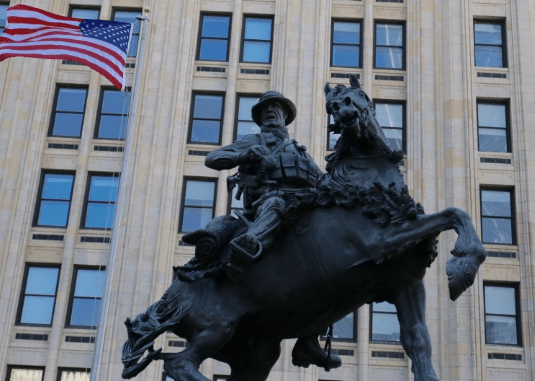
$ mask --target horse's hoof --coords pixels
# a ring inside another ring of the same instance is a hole
[[[456,257],[448,260],[446,270],[448,277],[448,284],[450,295],[450,299],[454,301],[467,289],[473,284],[479,265],[474,264],[473,258],[467,257],[460,258]]]
[[[293,351],[292,356],[292,365],[300,367],[307,368],[311,365],[315,365],[323,368],[327,371],[340,367],[342,364],[341,358],[335,354],[331,354],[329,362],[327,356],[326,352],[318,353],[309,353],[302,351]]]

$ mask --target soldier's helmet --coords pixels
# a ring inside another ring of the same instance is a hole
[[[261,111],[264,105],[274,102],[278,102],[285,110],[288,116],[285,121],[285,125],[289,125],[295,118],[296,114],[296,108],[293,102],[285,97],[280,93],[276,91],[268,91],[262,94],[257,104],[254,105],[251,110],[253,120],[257,125],[261,126]]]

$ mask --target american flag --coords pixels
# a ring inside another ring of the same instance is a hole
[[[7,9],[7,26],[0,38],[0,61],[13,57],[29,57],[47,59],[64,59],[84,64],[103,75],[118,89],[123,89],[125,85],[125,66],[128,47],[133,27],[133,24],[111,21],[71,18],[58,15],[32,7],[24,5],[15,5]]]

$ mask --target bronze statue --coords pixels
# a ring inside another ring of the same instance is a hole
[[[396,305],[401,331],[401,344],[412,361],[415,381],[437,381],[431,359],[431,345],[425,319],[425,294],[423,276],[436,257],[436,238],[442,231],[454,229],[458,237],[446,269],[451,300],[456,300],[473,282],[479,266],[485,259],[485,251],[467,213],[454,207],[429,215],[410,197],[397,164],[402,155],[388,147],[374,113],[371,102],[359,85],[356,76],[350,76],[351,87],[338,86],[333,89],[326,83],[327,112],[332,114],[335,122],[330,128],[341,133],[335,152],[327,157],[327,171],[313,187],[285,189],[275,187],[258,195],[257,205],[270,205],[270,199],[278,199],[279,226],[284,226],[268,248],[264,247],[260,255],[259,248],[263,246],[262,237],[250,247],[236,239],[255,227],[247,218],[219,217],[206,229],[189,237],[197,243],[196,256],[185,266],[175,268],[178,277],[159,301],[133,320],[127,319],[128,339],[123,348],[124,378],[132,378],[156,359],[164,360],[165,374],[176,381],[210,381],[197,370],[201,362],[210,357],[229,364],[231,368],[230,381],[265,381],[279,356],[281,340],[292,338],[316,338],[319,332],[366,303],[387,301]],[[153,349],[154,339],[168,330],[188,340],[188,346],[181,353],[165,353]],[[249,254],[254,252],[253,263],[238,262],[235,246]],[[274,181],[271,172],[277,167],[267,164],[261,168],[267,175],[260,174],[262,181]],[[240,268],[238,278],[226,270],[236,261]],[[301,340],[315,346],[317,341]],[[259,150],[259,156],[267,155]]]

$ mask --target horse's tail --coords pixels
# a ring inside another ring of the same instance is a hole
[[[158,336],[180,323],[189,309],[190,304],[184,301],[181,294],[177,288],[178,280],[169,288],[160,300],[149,307],[146,312],[138,315],[134,320],[126,319],[125,324],[127,328],[128,335],[128,339],[123,346],[122,353],[122,361],[124,365],[124,369],[122,373],[122,378],[129,379],[136,376],[142,371],[154,360],[165,355],[160,355],[162,349],[154,350],[154,341]],[[139,360],[148,349],[148,355],[140,361]]]

